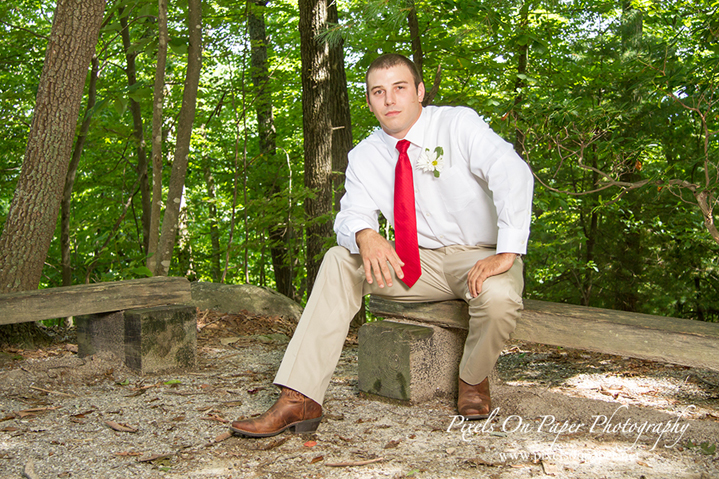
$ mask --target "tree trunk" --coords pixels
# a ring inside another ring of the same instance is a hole
[[[183,100],[178,122],[176,147],[171,175],[168,190],[168,198],[163,219],[162,228],[156,256],[156,263],[155,274],[165,276],[169,273],[178,226],[179,212],[186,173],[189,161],[189,149],[195,113],[202,57],[201,0],[188,0],[188,18],[189,40],[187,71],[183,94]]]
[[[627,231],[619,236],[619,240],[614,246],[615,265],[613,278],[615,285],[614,309],[629,311],[638,311],[641,299],[638,287],[643,270],[642,237],[640,229],[632,225],[636,217],[640,217],[642,207],[637,192],[633,191],[623,197],[626,206],[622,209],[621,217],[626,221],[618,224],[619,228],[625,227]],[[622,24],[622,54],[638,48],[641,44],[643,18],[641,11],[633,8],[630,1],[625,1],[623,5]],[[635,88],[631,78],[624,81],[620,90],[624,101],[628,103],[634,100]],[[620,177],[620,181],[627,182],[635,182],[640,180],[640,174],[632,167],[627,167]],[[620,152],[628,150],[620,146]],[[621,140],[619,144],[622,145],[627,140]]]
[[[514,149],[520,157],[524,158],[525,154],[525,135],[519,124],[521,117],[520,111],[524,98],[522,90],[526,84],[520,76],[525,76],[527,72],[528,50],[528,42],[523,45],[518,45],[516,53],[517,61],[517,75],[514,88],[515,93],[514,106],[512,110],[512,115],[515,126],[515,134]],[[526,29],[528,24],[529,0],[525,0],[520,11],[520,16],[519,33],[521,33]]]
[[[136,142],[137,164],[136,168],[140,184],[140,193],[142,208],[141,220],[143,236],[142,245],[145,254],[147,254],[150,230],[151,210],[151,198],[148,177],[148,170],[149,164],[146,152],[143,123],[140,103],[130,97],[129,106],[133,121],[133,132]],[[135,58],[137,54],[131,51],[131,41],[127,18],[124,14],[124,8],[120,8],[119,13],[121,28],[121,34],[126,60],[126,73],[128,80],[128,85],[130,89],[137,84]]]
[[[260,154],[276,173],[277,180],[272,182],[267,195],[272,198],[283,191],[283,182],[279,181],[284,165],[284,160],[276,156],[276,133],[274,124],[267,51],[268,37],[267,37],[263,10],[267,4],[267,0],[248,0],[250,3],[248,11],[248,28],[251,41],[251,78],[256,90],[255,108],[257,117],[259,138]],[[292,235],[290,221],[278,223],[269,229],[270,249],[277,291],[290,298],[294,298],[294,292],[289,254],[289,240]],[[284,219],[289,216],[283,215]]]
[[[66,177],[61,204],[61,257],[63,286],[69,286],[73,284],[72,277],[71,250],[70,228],[71,196],[77,171],[85,142],[92,118],[92,110],[96,101],[96,88],[99,69],[99,61],[97,56],[93,56],[88,91],[88,96],[85,117],[81,126],[80,132],[76,141]]]
[[[168,43],[167,10],[167,0],[159,0],[158,5],[159,12],[158,17],[158,30],[159,38],[153,97],[152,146],[151,152],[152,166],[152,201],[147,256],[147,266],[150,271],[154,272],[156,268],[155,256],[157,252],[160,230],[160,218],[162,202],[162,121],[166,63]]]
[[[329,49],[326,43],[317,41],[317,37],[325,28],[327,21],[327,5],[325,0],[299,0],[299,23],[300,34],[303,125],[305,165],[305,186],[315,194],[304,202],[308,225],[306,229],[307,259],[307,290],[311,292],[320,264],[325,240],[332,235],[332,227],[330,219],[322,220],[318,219],[332,212],[332,191],[331,172],[332,168],[331,145],[332,136],[330,112]]]
[[[342,38],[338,43],[329,45],[330,70],[330,97],[332,132],[332,167],[333,175],[334,207],[335,213],[339,212],[341,199],[344,193],[345,172],[348,164],[348,153],[352,147],[353,139],[352,134],[351,117],[344,60],[343,42]],[[328,7],[328,22],[334,24],[339,22],[336,2],[332,2]]]
[[[45,259],[54,234],[69,164],[88,67],[97,42],[105,5],[104,0],[58,0],[37,93],[35,107],[21,172],[0,240],[0,294],[37,288],[40,282]],[[36,339],[34,322],[0,327],[0,343],[25,343]]]
[[[352,147],[353,142],[351,122],[351,115],[349,103],[343,50],[344,40],[340,38],[337,44],[329,44],[330,72],[330,85],[332,136],[332,172],[334,199],[334,213],[338,213],[340,209],[340,201],[345,192],[344,188],[345,174],[348,162],[348,154]],[[331,2],[328,6],[328,22],[332,24],[339,24],[339,18],[336,2]],[[351,322],[354,327],[358,327],[366,322],[366,313],[365,306],[363,301],[360,309]]]
[[[407,18],[411,41],[412,51],[412,59],[418,70],[421,78],[423,78],[423,54],[420,31],[418,21],[416,6],[414,0],[406,0],[406,6],[408,10],[408,16]]]
[[[46,256],[53,237],[71,154],[87,70],[96,45],[105,5],[104,0],[58,0],[38,90],[35,108],[22,169],[0,241],[0,293],[34,289],[39,285]]]

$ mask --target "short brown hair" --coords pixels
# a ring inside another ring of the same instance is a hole
[[[400,54],[390,53],[388,54],[384,54],[375,59],[370,65],[367,71],[365,78],[366,88],[368,88],[368,76],[372,71],[380,69],[387,69],[400,64],[403,64],[408,67],[413,76],[416,89],[422,81],[422,78],[414,62]]]

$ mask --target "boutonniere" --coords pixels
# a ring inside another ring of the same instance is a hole
[[[437,146],[432,152],[427,148],[421,153],[418,160],[417,167],[423,171],[433,173],[435,178],[439,178],[441,172],[443,168],[444,164],[443,156],[444,152],[442,146]]]

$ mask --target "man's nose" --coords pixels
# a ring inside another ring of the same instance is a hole
[[[395,103],[395,97],[394,93],[390,91],[385,95],[385,104],[390,105]]]

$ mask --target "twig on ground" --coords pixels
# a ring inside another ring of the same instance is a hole
[[[30,389],[32,389],[48,393],[49,394],[55,394],[68,397],[77,397],[77,396],[73,394],[65,393],[59,391],[49,390],[38,387],[33,386],[29,386]]]
[[[381,457],[379,458],[362,461],[353,461],[334,463],[327,463],[324,465],[331,467],[349,467],[366,465],[381,462],[385,460],[385,458]]]

